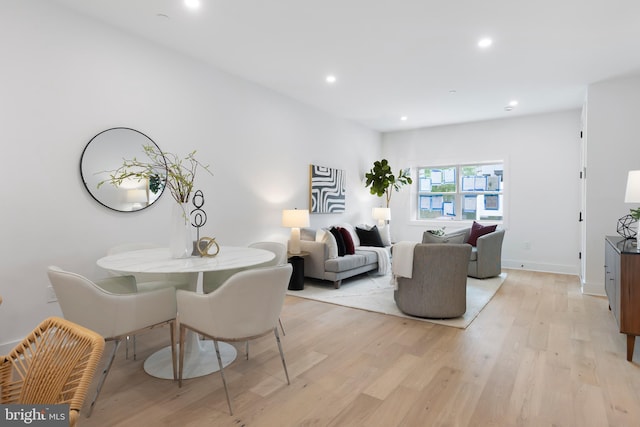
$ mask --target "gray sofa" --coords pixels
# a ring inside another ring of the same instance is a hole
[[[364,249],[356,244],[360,241],[356,239],[355,254],[338,257],[330,257],[330,252],[327,243],[321,242],[315,240],[316,232],[312,229],[303,229],[301,232],[301,238],[300,245],[301,251],[310,253],[304,257],[304,276],[320,280],[331,281],[336,289],[340,287],[343,279],[349,278],[367,272],[378,270],[378,253]],[[389,249],[384,248],[388,257]]]
[[[417,244],[414,248],[412,274],[411,278],[397,277],[397,290],[393,292],[396,304],[401,311],[409,315],[428,318],[452,318],[462,316],[466,311],[466,290],[467,268],[471,252],[471,245],[465,244],[445,243],[441,244]]]

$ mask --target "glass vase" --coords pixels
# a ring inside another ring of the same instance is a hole
[[[191,226],[189,218],[189,210],[188,203],[174,203],[172,209],[172,213],[170,233],[170,252],[172,258],[185,258],[189,257],[192,251],[192,245]]]

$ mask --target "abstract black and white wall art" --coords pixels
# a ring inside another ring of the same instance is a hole
[[[343,170],[321,166],[311,165],[310,170],[311,179],[310,200],[310,213],[340,213],[345,212],[345,171]]]

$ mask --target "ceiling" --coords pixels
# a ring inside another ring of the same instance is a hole
[[[640,72],[640,0],[541,0],[535,1],[497,0],[202,0],[198,10],[187,9],[181,0],[54,0],[81,13],[181,52],[310,105],[378,131],[389,131],[581,108],[588,84],[612,78]],[[481,37],[492,37],[493,45],[482,50],[477,44]],[[324,79],[329,73],[336,76],[336,83],[328,84]],[[505,109],[513,99],[519,104],[510,111]]]

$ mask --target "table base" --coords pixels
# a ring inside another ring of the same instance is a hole
[[[194,378],[210,374],[219,370],[219,366],[213,342],[208,340],[198,342],[197,349],[185,352],[185,356],[183,372],[183,379]],[[145,360],[144,365],[144,369],[148,374],[157,378],[166,379],[173,379],[172,363],[171,356],[171,347],[168,346],[154,353]],[[224,342],[218,342],[223,366],[225,367],[234,361],[237,355],[236,347]],[[178,358],[177,363],[179,365],[179,345],[177,345],[176,356]]]

